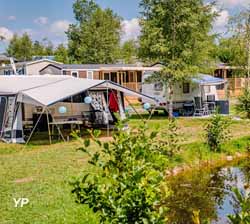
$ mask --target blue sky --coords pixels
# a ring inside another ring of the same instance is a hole
[[[64,32],[66,31],[69,24],[74,22],[74,17],[72,9],[73,0],[0,0],[0,34],[6,38],[6,42],[0,42],[0,52],[5,50],[9,40],[15,32],[19,34],[26,32],[31,36],[33,40],[42,40],[45,36],[56,45],[62,42],[66,43],[66,37]],[[124,35],[123,40],[135,38],[139,35],[140,29],[137,18],[139,15],[139,0],[96,0],[96,2],[104,8],[109,7],[111,8],[124,19],[123,24]],[[221,10],[220,15],[215,22],[214,27],[215,30],[221,32],[225,32],[225,24],[227,23],[228,17],[236,11],[250,3],[250,0],[218,0],[218,5],[215,10]]]

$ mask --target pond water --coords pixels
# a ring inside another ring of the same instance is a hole
[[[169,223],[184,224],[192,223],[192,217],[193,211],[199,211],[202,223],[217,223],[221,224],[228,223],[227,215],[232,214],[239,209],[236,205],[232,191],[231,192],[232,187],[237,187],[245,193],[249,193],[250,179],[250,161],[245,160],[226,167],[222,167],[213,169],[209,169],[204,167],[198,170],[185,172],[173,177],[169,178],[169,184],[173,194],[166,200],[166,205],[169,209]]]

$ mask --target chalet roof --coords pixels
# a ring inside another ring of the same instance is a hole
[[[101,71],[110,70],[143,70],[156,70],[159,68],[151,67],[145,67],[140,64],[65,64],[60,67],[64,70],[94,70],[98,71],[103,70]]]

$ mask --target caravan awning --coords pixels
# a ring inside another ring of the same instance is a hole
[[[123,92],[126,96],[127,95],[143,98],[147,101],[155,102],[154,98],[145,95],[124,87],[115,83],[109,81],[101,80],[80,79],[69,76],[53,75],[45,75],[41,76],[0,76],[0,95],[5,95],[10,94],[17,95],[17,101],[38,106],[49,106],[75,95],[93,88],[104,89],[108,88]]]
[[[202,74],[198,74],[198,76],[197,77],[192,79],[192,81],[201,85],[209,86],[216,85],[220,85],[226,83],[227,81],[223,79],[211,76],[211,75]]]

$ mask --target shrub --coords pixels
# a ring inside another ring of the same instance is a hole
[[[165,180],[165,171],[167,166],[168,160],[165,146],[157,142],[158,132],[153,132],[149,133],[146,127],[142,126],[135,132],[125,132],[121,130],[121,126],[119,126],[119,132],[114,135],[114,141],[104,143],[97,139],[99,134],[97,131],[91,132],[92,140],[97,144],[98,149],[95,153],[87,149],[90,145],[90,140],[85,140],[83,147],[79,149],[88,154],[90,158],[89,163],[93,166],[95,173],[88,172],[72,182],[73,188],[72,192],[75,194],[77,202],[89,206],[94,212],[99,214],[100,219],[100,223],[158,223],[165,223],[165,213],[166,209],[163,206],[163,200],[168,197],[169,193]]]
[[[234,224],[246,224],[250,223],[250,195],[246,196],[241,192],[238,189],[234,188],[233,190],[235,197],[235,206],[239,211],[235,213],[237,214],[232,215],[228,215],[228,217],[231,223]]]
[[[207,145],[208,145],[210,150],[215,152],[221,150],[221,145],[228,140],[229,140],[230,136],[229,128],[230,124],[231,123],[229,118],[223,116],[217,113],[215,114],[214,114],[210,121],[206,124],[205,129],[205,136]]]
[[[244,113],[249,120],[250,118],[250,90],[249,88],[245,88],[243,91],[243,93],[238,99],[238,104],[236,106],[236,111],[240,113]]]
[[[162,144],[165,149],[166,152],[169,157],[170,158],[171,158],[177,153],[180,151],[180,144],[181,138],[179,137],[181,133],[180,132],[175,119],[170,119],[165,130],[162,132],[161,137],[160,144]]]

